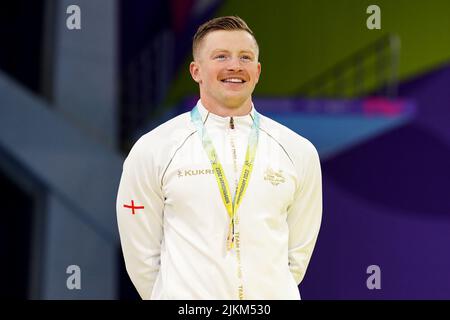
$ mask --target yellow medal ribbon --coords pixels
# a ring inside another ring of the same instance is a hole
[[[206,132],[199,112],[196,105],[191,112],[191,118],[202,141],[203,147],[209,158],[221,195],[222,200],[230,218],[229,229],[227,239],[227,249],[229,250],[234,247],[236,241],[235,238],[235,218],[236,212],[241,203],[247,189],[252,171],[258,143],[259,129],[259,115],[255,109],[253,122],[249,138],[245,159],[237,188],[235,192],[234,200],[231,199],[229,185],[222,166],[219,160],[212,142]]]

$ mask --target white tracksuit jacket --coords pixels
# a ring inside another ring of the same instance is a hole
[[[128,274],[143,299],[238,299],[239,282],[235,248],[227,252],[226,243],[229,220],[211,165],[188,111],[168,121],[143,136],[136,142],[125,161],[117,197],[117,217],[123,253]],[[260,122],[259,141],[253,169],[248,187],[238,211],[240,238],[242,278],[245,299],[300,299],[298,285],[304,277],[320,228],[322,212],[322,195],[320,162],[316,149],[309,141],[279,123],[261,115]],[[198,107],[208,134],[211,138],[223,167],[232,193],[239,178],[245,156],[252,120],[250,115],[233,117],[234,129],[230,127],[230,117],[222,117],[208,112],[199,101]],[[138,208],[130,209],[131,204]]]

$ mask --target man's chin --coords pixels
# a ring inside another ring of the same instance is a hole
[[[223,101],[224,105],[229,108],[238,108],[242,106],[249,98],[250,97],[246,97],[238,96],[240,97],[232,96],[228,96],[230,97],[226,97]]]

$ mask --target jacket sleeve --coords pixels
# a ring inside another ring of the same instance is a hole
[[[117,218],[121,245],[127,271],[133,283],[142,299],[150,299],[153,287],[160,268],[160,252],[163,233],[162,223],[164,202],[156,168],[150,152],[151,148],[145,148],[142,137],[133,147],[123,165],[123,169],[119,186],[116,205]],[[134,215],[131,208],[124,207],[124,205],[131,205],[132,200],[135,206],[145,207],[141,209],[135,209]]]
[[[320,162],[318,154],[315,148],[312,144],[308,143],[308,147],[305,151],[306,154],[302,161],[298,170],[301,174],[302,178],[297,189],[293,202],[288,209],[288,214],[287,219],[289,230],[289,268],[298,285],[302,281],[312,254],[319,231],[322,217],[322,183]]]

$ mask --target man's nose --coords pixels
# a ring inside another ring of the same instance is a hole
[[[227,64],[227,69],[230,71],[238,71],[242,70],[242,66],[239,57],[235,57],[235,58],[230,59],[228,65]]]

